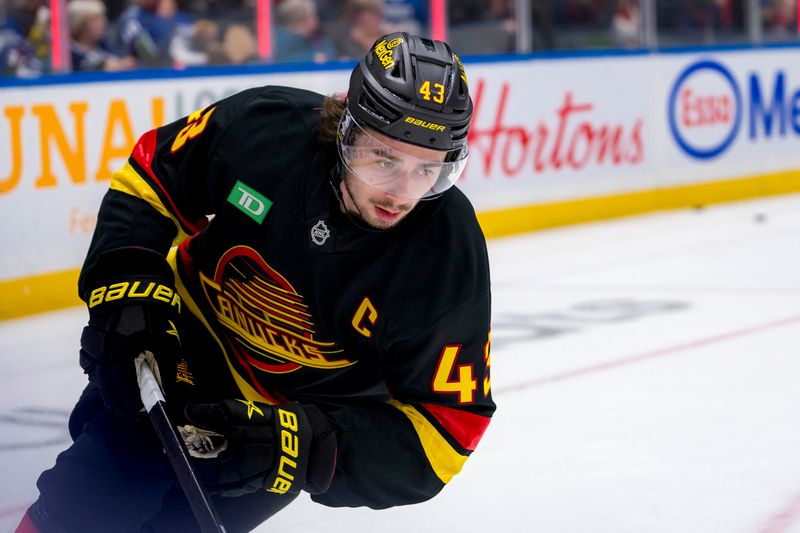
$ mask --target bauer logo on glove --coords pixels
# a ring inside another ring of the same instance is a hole
[[[181,301],[179,295],[171,287],[153,282],[131,281],[122,281],[106,286],[101,286],[93,289],[89,297],[88,306],[90,309],[102,303],[108,303],[125,298],[132,299],[146,299],[150,298],[177,307],[180,313]]]
[[[185,426],[181,431],[191,455],[202,460],[197,462],[197,467],[210,489],[217,491],[226,496],[237,496],[264,489],[278,494],[295,493],[304,490],[314,493],[326,490],[332,478],[336,452],[336,437],[326,417],[314,406],[303,406],[297,403],[292,403],[276,406],[241,400],[226,400],[220,403],[188,405],[185,410],[186,417],[193,426]]]
[[[179,329],[180,323],[181,300],[174,286],[174,274],[163,256],[152,250],[134,247],[123,247],[106,252],[100,256],[91,271],[84,275],[82,297],[88,303],[89,323],[84,329],[81,339],[80,364],[93,383],[99,387],[104,405],[121,416],[137,420],[142,407],[133,361],[143,352],[150,354],[149,363],[166,396],[170,396],[181,348]]]

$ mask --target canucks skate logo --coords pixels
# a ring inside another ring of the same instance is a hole
[[[256,251],[246,246],[237,246],[227,251],[219,261],[213,280],[200,273],[202,288],[219,322],[228,332],[229,346],[239,361],[261,371],[272,373],[288,373],[303,367],[330,370],[347,367],[355,363],[345,359],[334,359],[334,355],[342,352],[334,343],[319,341],[314,338],[314,324],[302,297],[282,275],[270,267]]]

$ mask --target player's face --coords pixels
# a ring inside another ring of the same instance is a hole
[[[420,165],[420,161],[442,162],[445,156],[444,152],[420,147],[395,140],[376,132],[370,132],[371,138],[363,138],[363,145],[359,146],[361,155],[358,162],[351,167],[363,177],[347,169],[341,183],[341,189],[344,208],[350,215],[355,216],[370,226],[379,229],[387,229],[399,223],[416,205],[422,196],[433,187],[438,177],[438,171],[428,171]],[[364,180],[363,176],[368,174],[361,169],[370,169],[369,175],[373,177],[376,171],[387,177],[384,181],[374,180],[375,186]],[[374,139],[378,140],[391,150],[374,145]],[[358,146],[362,140],[357,139],[354,145]]]
[[[349,215],[353,216],[370,226],[377,229],[389,229],[398,223],[414,208],[418,201],[391,195],[386,192],[374,188],[357,178],[352,173],[347,172],[340,184],[343,208]]]

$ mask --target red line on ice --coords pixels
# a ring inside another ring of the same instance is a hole
[[[800,322],[800,316],[795,316],[718,335],[701,339],[632,356],[610,361],[587,367],[556,374],[506,387],[495,389],[499,393],[505,393],[514,392],[538,386],[566,380],[620,367],[642,362],[659,357],[708,345],[750,335],[756,333]]]
[[[781,533],[787,530],[790,525],[800,516],[800,495],[798,495],[788,506],[779,512],[772,516],[766,524],[758,530],[758,533]]]

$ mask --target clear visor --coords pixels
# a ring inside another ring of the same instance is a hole
[[[347,170],[360,180],[372,187],[395,196],[416,200],[430,198],[446,191],[458,180],[466,165],[468,157],[468,150],[466,144],[457,150],[441,151],[422,148],[388,138],[385,142],[379,139],[377,134],[361,127],[354,121],[347,110],[339,126],[338,144],[341,160]]]

